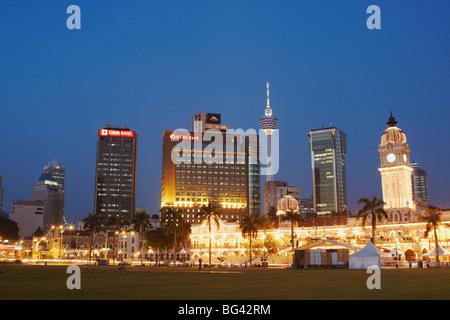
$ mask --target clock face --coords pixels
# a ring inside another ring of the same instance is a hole
[[[387,161],[391,163],[394,162],[396,158],[395,154],[391,153],[389,155],[388,153],[386,160],[387,158]]]

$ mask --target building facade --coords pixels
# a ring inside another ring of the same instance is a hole
[[[64,197],[59,190],[57,181],[51,175],[47,173],[43,173],[36,182],[31,193],[31,201],[42,201],[44,204],[43,229],[44,232],[49,229],[53,225],[59,225],[63,224],[64,220]]]
[[[52,161],[47,164],[44,168],[44,172],[51,175],[55,180],[57,183],[57,188],[62,198],[63,203],[62,208],[62,216],[64,216],[65,191],[65,186],[66,168],[60,163],[58,159],[53,159]]]
[[[339,212],[347,210],[347,197],[346,176],[345,155],[347,150],[345,133],[336,127],[326,128],[311,130],[309,134],[309,149],[311,154],[312,172],[312,178],[314,210],[318,215],[325,214],[329,214],[334,211]]]
[[[379,169],[381,175],[384,206],[384,210],[405,208],[410,209],[415,209],[415,204],[413,200],[412,185],[412,175],[413,169],[410,164],[410,151],[405,134],[401,129],[396,126],[397,122],[391,113],[391,115],[387,123],[388,127],[383,133],[381,137],[381,142],[378,149],[380,156],[381,165]]]
[[[10,219],[16,222],[18,226],[19,230],[19,237],[23,238],[32,236],[39,228],[43,231],[44,223],[44,215],[45,205],[44,201],[17,201],[12,204],[11,210],[11,214]]]
[[[138,135],[128,127],[114,127],[108,125],[98,131],[95,186],[94,205],[94,213],[102,215],[102,223],[107,223],[109,217],[118,216],[122,218],[125,223],[130,223],[134,216],[136,205],[136,181],[137,159]]]
[[[195,114],[191,128],[195,130],[190,132],[164,131],[163,136],[161,206],[161,220],[163,220],[167,209],[182,209],[185,221],[189,223],[199,223],[200,221],[196,216],[200,211],[202,206],[210,203],[217,207],[222,217],[227,220],[239,220],[242,215],[252,213],[260,215],[260,185],[258,155],[258,138],[256,134],[251,135],[229,134],[228,127],[220,124],[220,114]],[[194,118],[203,116],[209,128],[204,128],[201,120]]]
[[[412,186],[413,200],[421,206],[427,206],[429,203],[428,180],[426,171],[419,167],[418,163],[411,163],[411,168],[413,168],[413,171],[411,175],[412,181]]]

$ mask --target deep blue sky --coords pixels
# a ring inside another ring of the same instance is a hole
[[[265,81],[270,80],[271,106],[279,121],[281,144],[281,168],[277,177],[299,187],[304,198],[311,195],[311,167],[307,136],[310,129],[332,124],[347,133],[347,178],[349,207],[355,211],[357,198],[381,194],[378,146],[391,110],[406,134],[412,151],[410,157],[428,172],[431,201],[450,208],[450,147],[448,130],[450,118],[450,36],[450,1],[418,1],[344,0],[276,1],[254,0],[91,1],[74,0],[34,1],[3,0],[0,5],[0,175],[4,175],[5,207],[8,212],[13,201],[29,199],[33,185],[48,161],[57,157],[66,167],[66,216],[69,221],[83,218],[93,207],[97,131],[105,124],[129,126],[139,134],[137,206],[146,208],[149,213],[157,213],[160,205],[162,132],[166,130],[189,127],[190,117],[197,112],[222,113],[222,122],[234,128],[257,128],[265,107]],[[68,30],[66,9],[71,3],[81,7],[81,30]],[[367,6],[375,4],[381,7],[381,30],[367,30]]]

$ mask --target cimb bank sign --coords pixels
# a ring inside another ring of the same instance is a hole
[[[245,164],[247,160],[249,165],[260,165],[260,175],[273,175],[277,173],[279,169],[279,130],[277,129],[267,133],[262,129],[257,130],[253,129],[249,129],[245,131],[242,129],[228,129],[222,131],[216,128],[210,128],[203,131],[201,121],[196,121],[194,133],[184,129],[176,129],[170,136],[170,140],[178,142],[171,150],[171,159],[174,164]]]

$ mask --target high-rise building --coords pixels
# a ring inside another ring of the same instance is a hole
[[[411,163],[411,167],[414,169],[411,176],[412,180],[412,188],[413,198],[415,202],[422,206],[427,206],[429,203],[428,180],[426,171],[419,167],[418,163]]]
[[[263,196],[264,208],[263,213],[267,215],[271,207],[275,208],[276,211],[278,205],[278,201],[284,196],[289,195],[293,197],[298,201],[300,206],[300,189],[296,187],[289,186],[287,182],[279,181],[267,181],[263,187]]]
[[[191,121],[191,131],[180,132],[174,131],[164,131],[163,136],[161,205],[161,219],[164,220],[166,209],[184,209],[183,217],[186,222],[194,224],[201,221],[195,216],[200,211],[202,206],[210,203],[217,207],[223,220],[238,221],[242,215],[250,213],[260,215],[260,186],[258,156],[258,136],[254,134],[244,135],[228,133],[229,126],[221,125],[220,114],[197,113]]]
[[[2,182],[3,182],[3,178],[4,177],[0,176],[0,215],[3,211],[3,204],[4,188]]]
[[[44,172],[49,174],[56,180],[58,189],[63,196],[65,195],[65,182],[66,168],[60,163],[58,159],[54,159],[46,165],[44,169]]]
[[[44,172],[49,174],[54,178],[57,183],[57,188],[61,195],[63,200],[62,215],[64,218],[64,213],[65,191],[65,184],[66,168],[60,163],[58,159],[53,159],[52,161],[47,164],[44,168]]]
[[[318,215],[325,214],[329,214],[334,211],[337,212],[347,210],[346,170],[345,169],[345,154],[347,150],[345,133],[336,127],[323,128],[311,130],[309,134],[309,148],[311,155],[313,196],[314,210]]]
[[[115,127],[106,125],[103,129],[100,129],[98,133],[94,204],[94,213],[102,215],[102,223],[106,224],[110,216],[120,216],[126,224],[130,224],[134,217],[136,206],[136,181],[137,159],[138,135],[128,127]]]
[[[415,205],[413,200],[412,187],[412,180],[411,176],[413,169],[410,165],[410,151],[405,134],[401,129],[396,126],[398,122],[393,118],[392,113],[387,123],[388,127],[381,136],[381,143],[378,150],[380,155],[381,165],[379,169],[381,175],[384,206],[384,210],[393,209],[403,209],[401,208],[415,209]]]
[[[260,123],[261,127],[266,135],[266,147],[267,159],[270,159],[270,161],[267,165],[267,169],[266,181],[268,182],[274,180],[274,160],[272,152],[273,152],[272,143],[272,135],[278,125],[278,121],[276,117],[272,114],[272,110],[270,106],[269,89],[269,84],[268,80],[266,85],[267,97],[267,102],[265,111],[265,115],[261,118]]]
[[[64,222],[64,196],[60,192],[58,188],[58,182],[51,175],[47,173],[43,173],[36,182],[32,190],[31,195],[31,201],[42,201],[44,204],[43,227],[44,232],[49,229],[53,226],[62,225]]]

